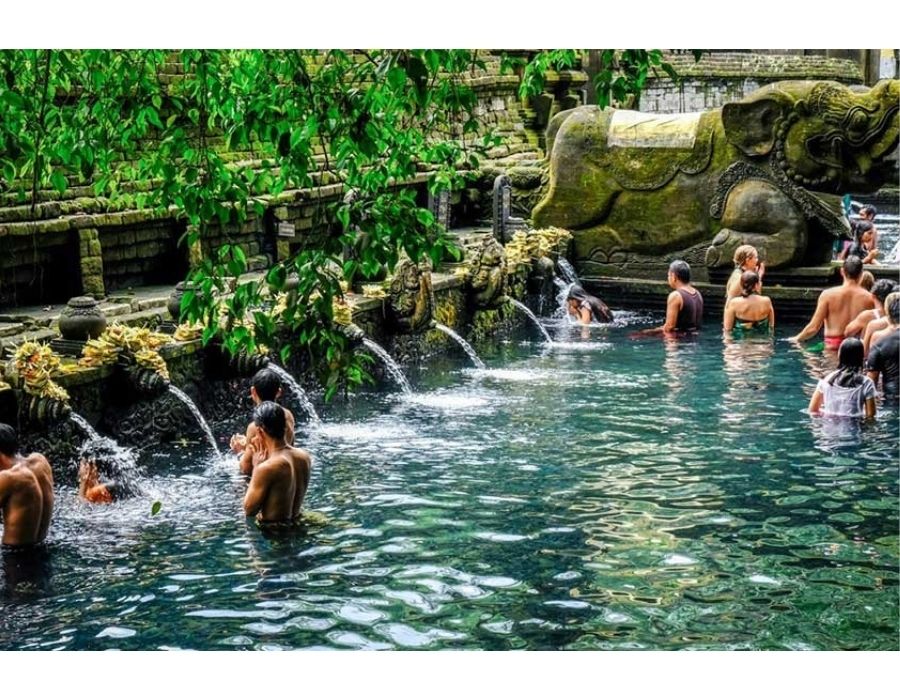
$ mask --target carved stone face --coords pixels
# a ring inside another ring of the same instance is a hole
[[[388,315],[396,331],[403,333],[421,333],[432,324],[434,306],[431,273],[424,265],[417,265],[409,259],[403,259],[397,265],[391,285],[388,303]]]
[[[869,90],[857,92],[835,82],[817,82],[795,81],[777,83],[758,91],[744,100],[723,106],[722,118],[727,140],[751,157],[766,156],[772,159],[772,165],[800,186],[817,191],[835,193],[873,191],[890,179],[896,167],[894,159],[900,135],[898,104],[900,97],[900,80],[884,80]]]
[[[507,281],[507,269],[505,251],[502,245],[492,237],[485,240],[478,252],[471,267],[471,275],[469,283],[470,297],[477,308],[495,308],[506,295]]]

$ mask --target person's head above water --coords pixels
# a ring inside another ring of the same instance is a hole
[[[859,216],[868,221],[874,220],[877,214],[877,210],[875,206],[871,205],[865,205],[859,209]]]
[[[277,441],[284,441],[287,421],[284,409],[279,405],[271,401],[264,401],[255,408],[253,415],[253,422],[262,432],[272,440]]]
[[[863,265],[862,260],[858,257],[850,254],[844,261],[841,269],[844,277],[849,280],[858,281],[861,276],[863,269]]]
[[[283,387],[281,378],[275,371],[267,367],[258,371],[254,376],[251,382],[251,396],[255,403],[278,400],[283,392]]]
[[[883,305],[886,298],[894,289],[896,285],[892,280],[882,278],[875,282],[870,291],[877,301],[879,306]]]
[[[885,298],[884,307],[888,317],[889,322],[893,325],[900,325],[900,292],[896,291],[893,291]]]
[[[744,244],[737,247],[733,256],[733,261],[736,267],[743,268],[746,264],[755,265],[755,262],[758,262],[759,257],[757,249],[753,246],[748,244]]]
[[[15,429],[11,426],[4,423],[0,423],[0,464],[8,460],[12,460],[17,454],[19,449],[18,438]]]
[[[853,369],[860,370],[864,362],[864,347],[862,341],[855,337],[851,337],[843,340],[839,348],[838,355],[838,361],[839,369]]]
[[[682,260],[674,260],[669,266],[668,273],[670,284],[674,281],[683,284],[689,284],[691,280],[691,270],[689,264]]]
[[[751,270],[749,270],[742,273],[740,280],[741,282],[741,292],[743,296],[748,296],[758,291],[760,280],[758,273]]]
[[[859,283],[861,287],[867,291],[871,291],[874,287],[875,281],[874,275],[868,270],[864,270],[861,275]]]

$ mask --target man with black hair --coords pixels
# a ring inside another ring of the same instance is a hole
[[[690,284],[691,278],[691,270],[689,264],[682,260],[674,260],[668,268],[667,281],[672,290],[667,299],[666,319],[663,326],[644,330],[643,334],[683,332],[694,332],[699,331],[702,325],[703,307],[703,298],[700,292]]]
[[[868,375],[876,384],[881,376],[883,392],[886,397],[890,396],[896,401],[900,400],[900,294],[892,293],[886,300],[886,309],[888,313],[888,328],[880,332],[878,339],[874,341],[867,357],[866,364]]]
[[[253,404],[257,406],[266,401],[277,402],[283,394],[283,387],[281,377],[271,368],[266,367],[258,371],[254,376],[251,382],[250,394]],[[264,459],[264,455],[254,450],[246,449],[256,434],[256,427],[251,420],[244,435],[236,434],[230,439],[230,447],[237,454],[241,455],[239,464],[241,473],[248,476],[252,474],[255,464]],[[287,444],[293,444],[295,420],[291,411],[284,409],[287,423],[286,427],[285,440]]]
[[[259,404],[252,415],[257,431],[248,448],[266,455],[254,468],[244,501],[244,511],[249,518],[255,516],[261,526],[280,526],[297,524],[300,515],[302,502],[309,484],[311,463],[310,455],[305,451],[288,445],[285,441],[286,419],[285,410],[275,402],[267,401]]]
[[[0,512],[2,512],[3,530],[2,543],[4,547],[24,547],[39,544],[45,539],[51,519],[54,501],[52,469],[42,454],[33,453],[25,457],[19,453],[18,439],[15,430],[9,425],[0,423]]]
[[[824,324],[825,334],[824,340],[826,348],[837,351],[844,339],[846,326],[863,311],[874,308],[875,302],[871,294],[860,286],[859,281],[863,271],[862,260],[856,256],[848,256],[841,266],[842,285],[824,290],[819,297],[813,317],[804,329],[790,340],[798,342],[804,341],[816,335]]]
[[[870,292],[875,302],[874,308],[862,311],[855,319],[848,324],[844,332],[845,337],[859,336],[864,337],[867,327],[872,321],[876,321],[884,317],[884,301],[892,291],[900,291],[900,287],[892,280],[883,278],[876,280]]]

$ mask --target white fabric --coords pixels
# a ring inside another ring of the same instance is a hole
[[[823,395],[824,399],[821,413],[828,415],[856,417],[861,417],[865,415],[864,409],[865,401],[876,396],[876,388],[872,380],[865,375],[861,384],[854,387],[845,387],[829,384],[828,380],[837,372],[834,372],[818,382],[817,388]]]
[[[656,148],[693,149],[702,112],[670,114],[659,114],[617,109],[612,116],[607,137],[608,145],[629,148]]]

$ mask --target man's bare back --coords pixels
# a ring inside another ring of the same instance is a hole
[[[261,522],[286,522],[293,521],[299,516],[303,499],[309,484],[311,460],[309,454],[301,449],[285,445],[270,450],[268,458],[255,467],[244,503],[247,516],[256,515]]]
[[[52,470],[46,458],[39,454],[35,453],[16,461],[12,466],[0,472],[0,510],[2,510],[4,525],[2,543],[9,546],[23,546],[37,544],[44,540],[48,531],[54,503]]]
[[[842,285],[842,286],[824,290],[820,297],[820,303],[824,303],[826,308],[824,320],[825,336],[843,336],[846,328],[862,311],[874,308],[874,302],[871,294],[859,285]]]
[[[864,267],[857,256],[848,256],[841,266],[842,285],[825,290],[820,294],[813,317],[800,333],[791,339],[795,341],[803,341],[815,336],[824,325],[826,346],[837,349],[843,339],[846,326],[864,310],[874,308],[875,302],[871,294],[858,284]]]

